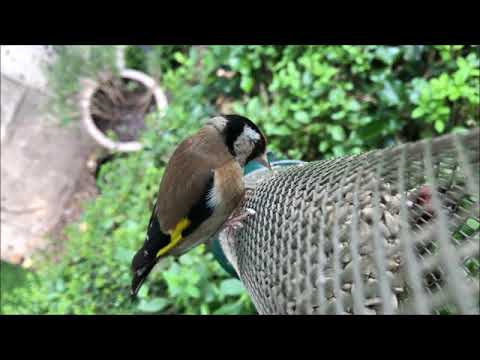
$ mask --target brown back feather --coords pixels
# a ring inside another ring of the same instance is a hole
[[[168,162],[164,175],[161,182],[157,200],[157,213],[161,229],[165,233],[174,228],[181,219],[186,216],[192,207],[201,197],[208,181],[212,175],[212,171],[220,167],[227,162],[233,159],[217,130],[210,126],[206,126],[201,129],[193,136],[184,140],[177,148]]]

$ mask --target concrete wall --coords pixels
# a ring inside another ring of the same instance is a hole
[[[1,46],[1,67],[0,67],[2,76],[5,76],[24,85],[34,88],[41,91],[46,91],[47,80],[41,67],[47,64],[52,60],[54,54],[52,46],[40,45],[41,46],[31,45],[29,46],[17,45],[11,46]]]
[[[84,168],[88,156],[96,146],[83,129],[80,122],[74,122],[68,126],[60,126],[49,116],[47,104],[48,98],[47,80],[42,67],[53,58],[50,46],[1,46],[1,215],[1,231],[0,258],[15,263],[24,263],[35,252],[48,246],[48,233],[59,221],[66,208],[66,204],[73,195],[80,175]]]
[[[33,89],[43,93],[47,93],[47,79],[43,70],[43,67],[48,65],[53,59],[54,55],[52,46],[33,46],[13,45],[13,46],[0,46],[0,68],[1,78],[0,89],[1,101],[0,142],[3,143],[6,138],[13,119],[24,98],[27,89]]]

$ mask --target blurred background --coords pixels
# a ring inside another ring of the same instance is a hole
[[[1,46],[1,282],[0,313],[9,314],[256,314],[255,310],[241,282],[223,269],[208,247],[200,246],[177,260],[168,259],[155,269],[134,303],[129,300],[130,262],[136,249],[142,244],[153,203],[166,162],[177,144],[200,127],[203,120],[217,113],[237,113],[247,116],[259,125],[269,140],[269,148],[277,158],[311,161],[347,155],[478,127],[480,122],[479,67],[480,47],[459,45],[412,46],[139,46]]]

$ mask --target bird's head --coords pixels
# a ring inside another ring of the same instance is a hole
[[[229,151],[243,168],[249,161],[255,160],[271,170],[266,154],[266,149],[267,143],[265,137],[258,127],[253,122],[247,118],[239,115],[221,115],[211,119],[209,122],[219,130],[223,136],[226,145]]]

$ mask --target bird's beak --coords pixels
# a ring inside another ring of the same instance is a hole
[[[272,171],[271,165],[270,164],[267,158],[266,154],[262,154],[264,155],[259,156],[256,160],[261,164],[266,167],[271,171]]]

